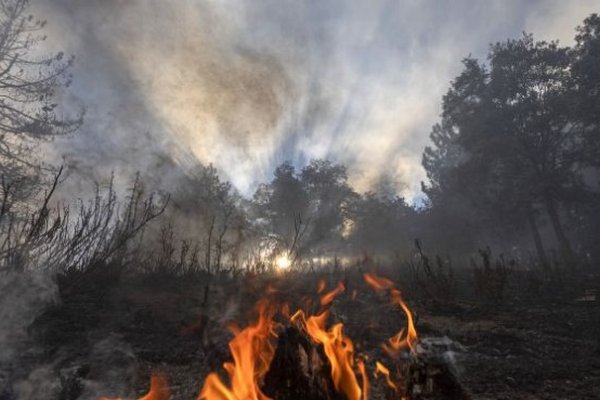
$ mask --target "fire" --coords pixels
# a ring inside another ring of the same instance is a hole
[[[236,333],[234,338],[229,343],[230,351],[234,362],[228,362],[223,365],[229,376],[230,386],[224,384],[215,372],[208,374],[200,394],[197,400],[270,400],[260,389],[259,383],[266,373],[275,350],[271,341],[274,323],[272,319],[272,309],[267,301],[261,301],[258,305],[259,317],[255,323]]]
[[[394,285],[392,281],[386,278],[380,277],[370,273],[364,273],[363,277],[366,283],[373,289],[377,291],[383,291],[393,289]]]
[[[418,337],[411,311],[401,297],[400,292],[395,289],[391,291],[392,301],[400,306],[406,315],[408,323],[406,330],[403,328],[398,333],[388,340],[389,345],[384,343],[384,348],[389,355],[396,355],[401,350],[408,347],[413,353],[416,351],[416,342]],[[406,335],[404,335],[405,331],[406,331]]]
[[[355,359],[355,347],[351,339],[343,334],[343,323],[336,323],[326,329],[326,323],[330,313],[330,305],[334,299],[347,289],[341,281],[333,290],[325,292],[325,281],[320,280],[317,287],[317,292],[320,296],[321,310],[319,314],[307,316],[301,308],[290,317],[290,309],[287,303],[277,304],[265,298],[257,303],[258,319],[242,329],[234,325],[229,326],[235,337],[228,343],[233,361],[224,363],[223,367],[228,377],[224,382],[216,372],[208,373],[197,400],[271,400],[260,388],[263,379],[267,373],[275,352],[273,339],[277,336],[275,332],[279,325],[274,319],[276,313],[278,312],[306,333],[313,342],[321,346],[331,368],[331,377],[335,390],[349,400],[368,400],[369,382],[367,367],[368,356],[362,355],[360,359]],[[377,291],[389,293],[392,303],[399,305],[407,317],[407,327],[402,329],[382,346],[391,357],[396,357],[401,350],[409,348],[414,354],[418,337],[412,313],[391,280],[371,274],[364,274],[364,279],[368,285]],[[166,379],[161,375],[155,375],[151,378],[150,392],[137,400],[168,400],[170,396]],[[375,377],[383,375],[388,386],[398,393],[398,386],[391,378],[389,369],[379,361],[375,361]],[[278,293],[276,289],[269,285],[265,290],[266,295]],[[310,299],[303,298],[301,303],[305,303],[305,310],[311,309]],[[101,398],[97,400],[121,400],[119,399]],[[356,289],[352,294],[352,298],[356,299]]]
[[[343,334],[343,323],[334,324],[329,330],[325,330],[325,323],[329,315],[328,311],[306,318],[303,312],[300,309],[292,318],[292,322],[298,322],[314,342],[322,345],[326,356],[330,363],[332,380],[336,391],[345,395],[348,400],[358,400],[362,399],[366,400],[366,396],[362,398],[362,392],[353,369],[354,363],[354,347],[352,341]]]
[[[326,283],[324,279],[320,279],[318,282],[317,289],[317,294],[321,294],[324,290],[326,286]]]
[[[332,290],[321,296],[321,300],[320,301],[322,306],[328,305],[330,303],[334,300],[337,296],[345,291],[345,287],[343,283],[339,282],[335,289]]]
[[[224,367],[229,376],[230,386],[224,383],[216,373],[209,374],[197,400],[271,400],[260,389],[259,384],[267,371],[275,350],[271,342],[275,326],[271,310],[276,309],[264,300],[259,303],[259,317],[256,323],[236,332],[229,345],[234,362],[225,363]],[[349,400],[368,400],[369,383],[366,363],[362,360],[355,361],[354,344],[350,338],[343,334],[343,323],[337,323],[327,329],[326,322],[330,314],[327,309],[319,314],[306,317],[304,311],[299,310],[288,320],[298,325],[315,343],[322,345],[331,368],[331,377],[336,391],[342,394]],[[407,328],[401,330],[384,344],[384,349],[391,355],[395,356],[401,350],[407,348],[414,352],[417,336],[411,311],[403,300],[400,291],[396,289],[392,281],[372,274],[364,274],[364,280],[375,290],[389,292],[392,302],[399,305],[406,315],[408,322]],[[323,294],[326,282],[320,280],[316,291],[320,296],[320,306],[329,305],[336,297],[345,291],[345,286],[341,282],[333,289]],[[396,392],[399,388],[391,379],[389,369],[377,361],[375,365],[375,375],[382,374],[385,378],[388,385]],[[289,316],[289,306],[285,304],[279,309],[285,316]],[[361,375],[361,386],[357,375]]]
[[[138,400],[167,400],[170,398],[170,394],[167,379],[162,375],[152,375],[150,383],[150,391],[144,396]]]
[[[343,323],[337,323],[328,330],[325,329],[325,323],[329,315],[328,311],[306,318],[303,311],[299,310],[291,319],[292,322],[297,322],[313,341],[322,345],[326,356],[331,366],[331,374],[335,389],[340,393],[345,394],[348,400],[354,400],[367,399],[368,385],[368,380],[364,363],[360,360],[357,364],[362,377],[363,386],[362,391],[359,385],[354,370],[354,346],[352,340],[343,334]],[[321,296],[321,307],[329,304],[339,295],[345,291],[345,285],[340,281],[335,288]],[[325,287],[325,281],[320,281],[318,285],[318,293],[322,293]]]
[[[397,385],[391,380],[390,376],[390,372],[388,368],[384,366],[381,362],[377,361],[376,362],[376,367],[375,374],[376,378],[379,374],[382,374],[385,378],[387,385],[395,391],[399,390],[398,389]]]
[[[141,397],[137,400],[169,400],[170,396],[169,386],[167,380],[165,376],[158,374],[156,374],[151,377],[150,384],[150,389],[148,393]],[[97,400],[122,400],[119,398],[115,398],[101,397]]]
[[[376,291],[389,291],[392,303],[398,304],[406,315],[407,319],[407,329],[403,328],[395,335],[389,339],[387,343],[383,345],[384,350],[391,356],[396,356],[401,349],[409,348],[414,353],[416,349],[416,343],[418,339],[418,335],[414,323],[414,319],[411,311],[404,301],[401,296],[401,292],[395,288],[393,282],[386,278],[379,277],[373,274],[365,273],[363,276],[366,283]]]
[[[368,374],[367,374],[365,365],[364,361],[360,360],[358,362],[358,367],[361,375],[362,383],[362,388],[363,398],[364,400],[368,400],[369,385]]]

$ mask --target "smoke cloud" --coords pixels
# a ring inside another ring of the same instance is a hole
[[[212,163],[244,194],[251,194],[259,182],[269,179],[275,165],[287,159],[300,167],[312,158],[325,157],[348,165],[353,185],[365,191],[381,180],[381,176],[392,177],[405,197],[417,196],[424,172],[420,164],[422,149],[428,142],[428,134],[440,111],[439,102],[451,79],[461,70],[461,57],[485,55],[489,43],[520,35],[523,30],[539,33],[539,37],[570,43],[575,25],[594,9],[594,1],[457,1],[442,3],[435,1],[319,1],[265,0],[253,2],[173,0],[41,0],[34,2],[34,11],[48,20],[49,46],[77,56],[74,85],[65,93],[64,102],[72,107],[87,106],[87,120],[79,135],[56,142],[55,155],[96,177],[113,169],[126,175],[140,169],[167,182],[175,171],[187,171],[198,163]]]

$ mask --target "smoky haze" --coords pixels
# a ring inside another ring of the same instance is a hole
[[[408,199],[417,196],[424,173],[419,161],[431,126],[440,112],[439,101],[449,82],[461,68],[460,56],[484,56],[490,43],[505,37],[515,37],[525,30],[535,32],[537,38],[561,39],[565,44],[572,41],[574,26],[593,10],[594,2],[527,1],[457,2],[384,1],[368,2],[353,1],[307,2],[285,1],[236,2],[232,1],[47,0],[34,2],[34,11],[48,19],[49,45],[76,56],[75,82],[65,96],[68,105],[87,108],[85,125],[74,139],[56,142],[55,156],[98,179],[114,169],[118,175],[129,176],[136,170],[156,172],[163,180],[198,163],[211,164],[243,194],[251,194],[259,183],[269,179],[275,166],[287,159],[301,167],[314,158],[326,158],[348,165],[351,183],[361,191],[374,187],[384,174]]]

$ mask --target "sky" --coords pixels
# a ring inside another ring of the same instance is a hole
[[[347,165],[351,183],[360,191],[371,189],[383,178],[397,183],[398,192],[409,199],[419,198],[420,182],[426,178],[420,160],[432,126],[439,120],[441,97],[461,68],[461,59],[470,55],[484,59],[490,43],[518,37],[525,31],[533,33],[535,38],[571,45],[575,28],[590,13],[600,11],[598,0],[486,0],[383,0],[379,1],[215,0],[32,0],[34,14],[48,21],[44,34],[49,35],[40,51],[62,51],[76,57],[73,85],[59,94],[66,111],[86,107],[85,123],[75,136],[54,141],[50,154],[95,179],[114,170],[117,176],[128,176],[139,170],[167,183],[174,173],[190,171],[197,163],[212,163],[242,194],[250,196],[259,183],[271,180],[274,167],[287,159],[300,168],[314,158],[327,158]]]

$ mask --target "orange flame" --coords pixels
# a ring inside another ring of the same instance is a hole
[[[404,335],[405,329],[401,329],[396,335],[388,340],[389,346],[384,343],[384,350],[393,356],[397,354],[400,350],[408,347],[413,353],[416,351],[416,344],[418,336],[414,323],[414,321],[412,313],[401,297],[399,290],[392,290],[392,301],[399,305],[405,313],[408,322],[406,331],[406,335]]]
[[[148,393],[141,397],[137,400],[169,400],[170,394],[168,383],[166,377],[160,374],[156,374],[151,377],[150,382],[150,389]],[[99,397],[98,400],[122,400],[119,398]]]
[[[260,385],[276,352],[271,339],[277,336],[274,332],[278,325],[273,318],[278,311],[305,332],[313,342],[322,346],[331,368],[331,376],[335,390],[349,400],[368,400],[370,384],[365,362],[370,359],[364,354],[359,360],[355,360],[354,345],[350,338],[343,334],[343,323],[337,323],[326,330],[326,323],[329,316],[328,306],[335,298],[346,290],[345,285],[341,282],[333,289],[325,293],[326,282],[322,280],[318,282],[317,290],[322,308],[319,314],[306,317],[302,308],[290,317],[290,309],[287,303],[277,305],[264,299],[257,303],[258,318],[255,322],[242,329],[233,323],[228,326],[235,336],[228,344],[233,361],[222,364],[228,376],[227,382],[222,381],[219,375],[214,372],[208,374],[197,400],[272,400],[260,390]],[[366,283],[376,291],[389,293],[392,303],[399,305],[407,317],[407,327],[402,329],[382,346],[390,356],[397,356],[399,351],[409,348],[414,354],[418,337],[412,313],[402,298],[401,293],[389,279],[367,273],[363,275]],[[149,392],[137,400],[169,400],[170,396],[166,378],[161,375],[154,375],[151,379]],[[375,376],[383,375],[388,386],[397,392],[399,387],[391,380],[389,369],[376,360]],[[310,297],[303,297],[301,301],[307,311],[312,305]],[[270,284],[264,289],[269,296],[278,293],[276,289]],[[102,397],[97,400],[120,400],[122,399]],[[353,290],[352,299],[356,298],[356,290]],[[360,373],[361,384],[357,380]]]
[[[318,282],[317,289],[317,294],[321,294],[324,290],[325,289],[326,283],[324,279],[320,279]]]
[[[399,290],[395,289],[393,282],[387,278],[379,277],[370,273],[365,273],[363,276],[366,283],[377,291],[389,290],[391,297],[391,302],[399,305],[407,317],[407,329],[401,329],[398,333],[388,340],[388,344],[383,345],[384,350],[391,356],[396,356],[401,349],[409,348],[413,354],[416,350],[416,343],[418,339],[418,335],[414,323],[414,319],[412,313],[402,298]]]
[[[329,330],[325,330],[325,322],[330,314],[326,311],[316,316],[305,317],[303,312],[300,309],[292,318],[292,322],[296,321],[300,323],[311,339],[317,343],[322,344],[325,354],[329,361],[331,366],[331,374],[335,389],[340,393],[344,394],[348,400],[360,400],[362,392],[353,369],[354,359],[354,347],[352,341],[343,334],[343,324],[339,323],[332,326]]]
[[[265,375],[275,350],[270,340],[273,335],[272,331],[274,323],[272,319],[272,312],[267,301],[261,301],[258,305],[259,316],[257,322],[239,331],[229,343],[229,347],[233,358],[233,362],[228,362],[223,365],[229,376],[231,387],[222,382],[216,373],[210,373],[207,377],[198,399],[219,400],[271,400],[260,389],[258,383]]]
[[[321,306],[323,306],[327,305],[333,301],[337,296],[345,291],[345,287],[343,283],[339,282],[337,286],[332,290],[321,296],[321,301],[320,299]]]
[[[362,388],[363,400],[368,400],[369,385],[368,374],[367,374],[365,365],[364,361],[360,360],[359,360],[357,364],[361,375],[362,383]]]
[[[377,291],[382,291],[392,289],[395,287],[392,281],[386,278],[380,277],[370,273],[364,273],[363,277],[366,283],[373,289]]]
[[[388,368],[378,361],[376,361],[376,366],[375,375],[377,378],[379,374],[382,374],[385,378],[387,385],[395,391],[399,390],[398,389],[397,385],[391,380],[390,376],[390,372]]]

